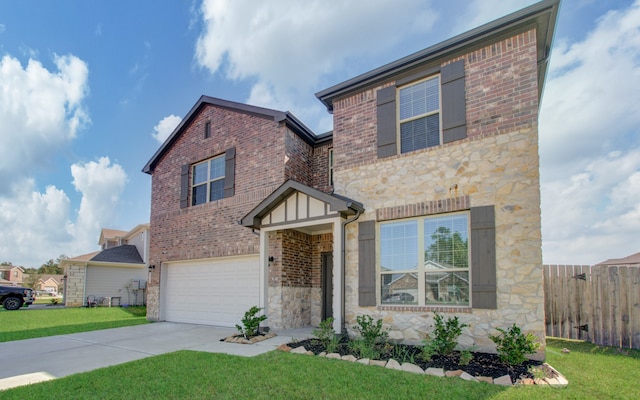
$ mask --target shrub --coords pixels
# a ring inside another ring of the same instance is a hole
[[[328,354],[329,353],[334,353],[337,349],[340,342],[340,337],[336,335],[333,326],[333,318],[328,318],[320,323],[319,327],[313,330],[313,333],[324,346]]]
[[[531,333],[524,335],[519,327],[514,323],[512,327],[505,331],[505,330],[498,328],[496,329],[502,334],[498,335],[493,335],[489,337],[497,346],[497,351],[499,356],[502,361],[510,365],[521,365],[526,359],[525,354],[534,354],[541,344],[536,341],[536,337]]]
[[[241,321],[243,325],[241,326],[236,323],[236,329],[247,339],[248,339],[254,336],[257,336],[260,323],[268,318],[266,315],[256,316],[263,309],[256,306],[252,306],[249,310],[245,312],[244,316]]]
[[[357,331],[366,345],[373,347],[377,343],[384,342],[388,336],[388,331],[383,328],[383,323],[381,319],[375,320],[369,315],[356,316],[357,325],[352,328]]]
[[[381,355],[381,351],[375,346],[368,343],[363,339],[357,339],[355,340],[351,340],[348,344],[349,349],[360,358],[379,359]]]
[[[440,314],[436,313],[434,314],[435,328],[433,334],[433,338],[429,337],[423,341],[424,345],[423,350],[423,358],[428,361],[434,354],[445,355],[451,354],[457,344],[457,339],[461,334],[463,328],[469,326],[468,324],[460,323],[458,317],[448,318],[445,323],[443,318]]]

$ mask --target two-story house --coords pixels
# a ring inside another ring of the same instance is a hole
[[[357,315],[366,314],[383,319],[393,339],[415,341],[431,329],[434,311],[457,317],[467,324],[461,343],[490,351],[493,345],[488,336],[515,323],[544,340],[538,139],[538,115],[559,1],[546,0],[317,93],[334,118],[333,131],[317,136],[292,114],[203,96],[142,170],[152,175],[150,269],[148,319],[233,326],[252,305],[262,306],[268,318],[264,325],[276,330],[317,325],[322,319],[333,317],[335,330],[351,329]]]
[[[102,228],[98,243],[102,250],[67,259],[61,260],[60,265],[65,271],[64,302],[66,306],[82,306],[99,304],[110,305],[141,305],[146,303],[146,283],[148,278],[149,236],[149,224],[140,224],[129,231],[125,231]]]

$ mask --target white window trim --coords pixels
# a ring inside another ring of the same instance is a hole
[[[376,224],[376,301],[378,306],[391,307],[402,307],[406,306],[427,307],[471,308],[472,306],[471,239],[470,211],[458,211],[448,213],[428,215],[416,217],[391,220]],[[441,303],[430,304],[426,304],[425,296],[426,284],[426,272],[435,272],[424,268],[424,219],[436,218],[457,215],[465,215],[467,218],[467,233],[469,240],[467,258],[468,256],[468,268],[455,268],[447,269],[446,272],[468,272],[469,280],[469,303],[461,305],[439,304]],[[384,274],[402,274],[407,273],[418,275],[418,304],[386,303],[382,302],[381,286],[383,273],[381,269],[381,225],[408,221],[417,220],[418,257],[416,270],[398,270],[390,271]]]

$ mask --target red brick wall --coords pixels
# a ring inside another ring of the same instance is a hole
[[[294,230],[282,230],[269,233],[269,256],[274,257],[274,261],[270,262],[269,273],[269,282],[270,286],[296,287],[311,287],[312,283],[312,253],[311,242],[313,236]]]
[[[525,32],[442,63],[444,65],[462,58],[465,59],[465,74],[467,129],[468,140],[489,135],[494,135],[535,126],[537,122],[537,69],[535,35],[535,29]],[[334,132],[333,143],[335,154],[335,171],[377,161],[376,132],[377,121],[376,112],[376,91],[383,87],[393,85],[396,81],[389,81],[378,86],[338,100],[334,101]],[[453,142],[445,145],[457,145]]]
[[[240,226],[237,222],[285,180],[284,164],[286,127],[269,119],[232,111],[208,105],[202,108],[180,137],[157,164],[152,176],[150,264],[158,265],[164,261],[205,258],[230,255],[257,254],[259,250],[259,238],[250,229]],[[221,154],[230,147],[236,147],[235,196],[208,203],[180,209],[180,173],[183,164],[191,164]],[[211,120],[211,138],[204,138],[204,123]],[[158,284],[159,269],[155,269],[150,284]]]
[[[329,141],[317,146],[313,149],[312,170],[312,182],[311,186],[316,189],[325,193],[329,193],[332,192],[333,188],[330,184],[329,179],[329,149],[331,149],[333,145],[332,141]]]
[[[285,167],[285,175],[286,179],[291,179],[308,186],[312,186],[312,168],[313,148],[303,140],[296,134],[289,130],[285,136],[286,152],[286,158],[282,160]]]

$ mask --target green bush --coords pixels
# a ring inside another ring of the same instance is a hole
[[[249,310],[245,312],[244,316],[241,321],[243,325],[241,326],[236,323],[236,328],[242,336],[243,335],[247,339],[252,337],[257,336],[260,323],[268,318],[266,315],[256,316],[263,309],[256,306],[252,306]]]
[[[340,337],[336,335],[333,326],[334,318],[328,318],[320,323],[319,327],[313,330],[313,333],[324,346],[328,354],[329,353],[334,353],[337,349],[340,342]]]
[[[387,340],[388,335],[388,331],[383,328],[383,323],[381,319],[375,320],[369,315],[356,316],[357,325],[353,326],[353,329],[357,331],[367,346],[373,347],[377,343],[381,343]]]
[[[519,327],[514,323],[512,327],[505,331],[505,330],[498,328],[497,329],[502,335],[493,335],[489,337],[497,346],[497,351],[499,356],[502,361],[510,365],[521,365],[526,359],[525,354],[534,354],[541,344],[536,341],[536,337],[531,333],[524,335]]]
[[[423,357],[425,360],[429,360],[434,354],[443,355],[448,355],[452,353],[457,343],[457,338],[461,335],[462,329],[470,325],[464,323],[460,323],[458,317],[448,318],[445,322],[442,316],[436,312],[434,315],[435,327],[432,337],[424,340]]]

